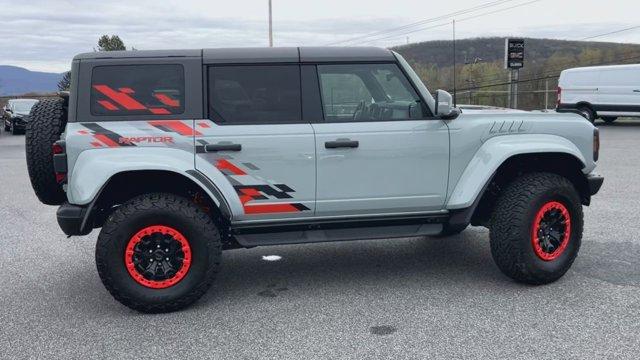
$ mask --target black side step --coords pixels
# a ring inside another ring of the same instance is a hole
[[[377,218],[357,218],[288,222],[280,222],[233,224],[230,229],[231,236],[243,247],[323,242],[406,237],[429,235],[436,235],[442,231],[442,224],[448,222],[448,214],[435,215],[405,216]]]

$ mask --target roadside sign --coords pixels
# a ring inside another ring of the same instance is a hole
[[[524,39],[514,38],[506,38],[505,41],[505,69],[521,69],[524,65],[524,51],[525,47],[524,43]]]

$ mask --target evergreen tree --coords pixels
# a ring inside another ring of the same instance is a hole
[[[118,35],[114,35],[110,36],[104,35],[99,38],[98,43],[98,47],[97,51],[113,51],[126,50],[124,42],[120,39]]]

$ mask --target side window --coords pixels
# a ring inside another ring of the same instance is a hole
[[[98,66],[93,69],[91,87],[91,113],[96,116],[113,115],[175,115],[184,113],[185,83],[184,70],[182,65],[120,65],[116,66]]]
[[[318,65],[318,70],[325,120],[341,122],[358,121],[380,121],[420,119],[424,118],[423,106],[418,96],[404,75],[395,64],[350,64],[348,65]]]
[[[299,65],[272,65],[242,66],[215,66],[209,68],[209,81],[208,86],[210,119],[217,123],[228,124],[237,124],[290,123],[301,122],[301,108],[300,71]]]

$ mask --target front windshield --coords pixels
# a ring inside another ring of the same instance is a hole
[[[37,99],[32,101],[24,101],[16,102],[13,104],[13,108],[15,112],[19,112],[24,113],[29,112],[35,103],[37,103]]]

